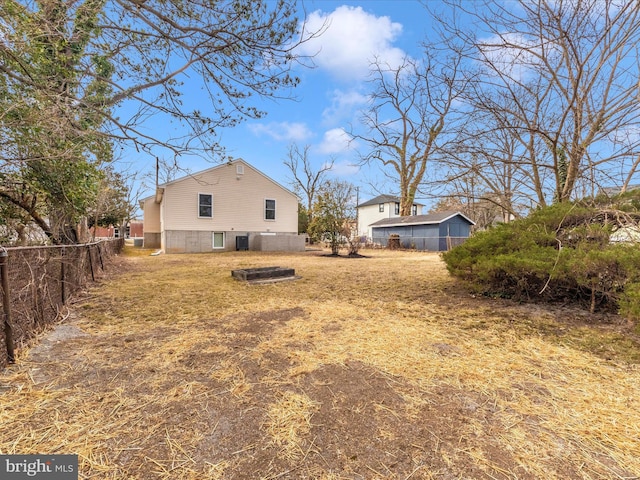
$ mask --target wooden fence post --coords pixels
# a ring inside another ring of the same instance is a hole
[[[13,339],[13,329],[11,323],[11,318],[10,297],[8,275],[8,251],[3,247],[0,248],[0,273],[3,296],[3,306],[4,328],[5,339],[7,354],[7,360],[9,364],[15,363],[15,353]]]

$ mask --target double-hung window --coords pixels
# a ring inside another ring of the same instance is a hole
[[[379,212],[384,212],[384,203],[380,203],[379,206]]]
[[[213,218],[213,198],[212,194],[208,194],[198,193],[198,218]]]
[[[265,199],[265,220],[275,220],[276,218],[276,200],[274,199]]]
[[[400,204],[399,202],[395,202],[395,206],[394,211],[395,215],[399,215],[400,213]]]

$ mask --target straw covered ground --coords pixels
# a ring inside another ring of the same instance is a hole
[[[640,348],[628,325],[614,317],[591,317],[567,308],[543,308],[469,296],[452,281],[437,254],[364,250],[365,258],[332,258],[317,252],[266,255],[253,252],[164,256],[134,255],[130,249],[120,260],[120,272],[77,298],[63,324],[20,351],[17,363],[0,373],[0,454],[78,453],[81,478],[128,479],[628,479],[640,476]],[[253,286],[231,278],[231,269],[272,266],[296,268],[297,280]]]

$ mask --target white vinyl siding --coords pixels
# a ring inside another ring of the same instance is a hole
[[[194,175],[166,184],[163,202],[164,210],[162,214],[164,222],[163,230],[225,232],[259,232],[268,230],[272,232],[297,233],[298,225],[298,200],[295,195],[248,164],[243,163],[244,175],[237,175],[237,164],[224,164]],[[213,216],[211,220],[204,221],[198,217],[197,203],[198,199],[194,197],[194,192],[213,195]],[[275,200],[277,208],[276,219],[265,223],[265,199]]]
[[[395,208],[392,210],[392,205],[397,208],[399,213],[399,203],[393,202],[387,203],[388,209],[386,210],[380,207],[386,205],[383,203],[364,206],[358,208],[358,235],[365,235],[371,238],[372,232],[369,225],[383,219],[390,218],[399,217],[399,214],[393,214]],[[421,204],[413,204],[411,212],[413,216],[419,213],[418,209],[421,208]]]
[[[155,202],[155,197],[151,197],[144,200],[144,208],[143,227],[143,231],[149,233],[161,233],[161,211],[160,204]]]

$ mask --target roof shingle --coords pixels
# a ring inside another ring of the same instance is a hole
[[[370,225],[371,226],[392,226],[413,225],[436,224],[442,223],[452,217],[459,215],[472,225],[476,225],[473,221],[460,212],[456,211],[444,211],[423,215],[408,216],[389,218],[380,220]]]

